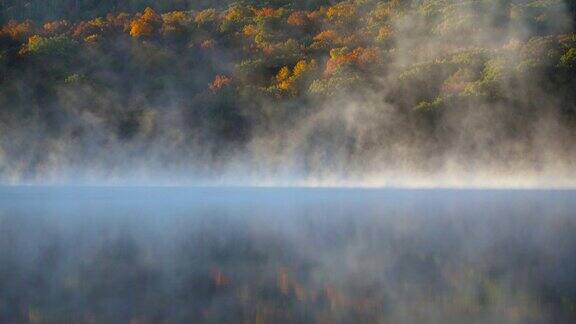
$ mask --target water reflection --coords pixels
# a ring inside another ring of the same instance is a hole
[[[0,323],[281,323],[511,323],[574,322],[576,316],[576,191],[502,191],[207,188],[57,188],[14,187],[0,189]]]

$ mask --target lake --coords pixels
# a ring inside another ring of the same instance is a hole
[[[442,323],[568,323],[576,321],[576,190],[431,190],[384,189],[163,187],[32,187],[0,187],[0,323]]]

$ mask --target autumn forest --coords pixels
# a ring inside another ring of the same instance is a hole
[[[301,3],[256,1],[228,3],[211,8],[209,3],[125,1],[2,1],[4,23],[0,30],[0,178],[9,182],[82,179],[148,175],[161,169],[207,178],[234,169],[273,177],[290,174],[360,178],[383,167],[428,173],[457,166],[461,169],[564,170],[575,152],[571,144],[576,133],[576,35],[573,29],[573,3],[560,1],[497,0],[467,1],[437,0],[390,1],[360,0],[338,2],[324,1]]]

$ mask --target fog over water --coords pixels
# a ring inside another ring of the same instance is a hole
[[[308,323],[464,323],[568,323],[576,320],[576,237],[576,191],[437,190],[268,188],[80,187],[4,187],[0,189],[0,322],[5,323]]]
[[[242,324],[281,323],[359,324],[366,323],[576,323],[576,0],[308,0],[188,1],[4,0],[0,2],[0,324],[102,323],[107,324],[189,323]]]

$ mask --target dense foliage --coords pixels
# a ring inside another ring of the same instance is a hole
[[[144,10],[146,7],[151,6],[163,11],[186,10],[196,10],[216,7],[224,8],[235,1],[231,0],[214,1],[208,0],[2,0],[0,3],[0,21],[5,20],[16,19],[21,20],[25,19],[42,20],[55,20],[65,18],[69,20],[91,19],[100,16],[104,16],[110,12],[118,12],[122,11],[131,13]],[[248,5],[273,6],[288,6],[301,9],[313,8],[322,5],[327,5],[334,1],[328,0],[312,0],[293,2],[289,0],[243,0],[242,3]]]
[[[8,20],[0,29],[0,150],[0,172],[4,179],[32,177],[58,165],[88,165],[104,160],[114,147],[127,157],[145,152],[153,142],[155,156],[179,154],[179,163],[218,164],[223,155],[239,151],[258,135],[275,133],[297,123],[339,98],[376,106],[370,118],[374,129],[388,129],[360,139],[354,135],[349,156],[387,146],[385,138],[398,139],[408,136],[424,150],[420,155],[452,149],[458,123],[438,127],[446,118],[463,119],[465,110],[505,112],[505,125],[493,131],[500,138],[531,138],[531,122],[546,114],[561,115],[560,122],[571,133],[576,105],[576,34],[572,33],[568,8],[563,1],[492,0],[470,1],[437,0],[401,1],[354,0],[322,5],[307,3],[309,10],[279,2],[264,6],[263,2],[233,3],[224,8],[174,11],[170,9],[190,7],[186,1],[171,1],[133,13],[122,13],[151,3],[144,1],[126,1],[121,5],[111,1],[28,1],[29,8],[63,8],[59,3],[78,6],[85,15],[103,14],[93,19],[45,20]],[[388,113],[378,114],[378,105],[393,107],[394,118],[401,127],[391,127]],[[475,146],[491,146],[492,137],[479,142],[477,135],[464,151],[476,153]],[[338,124],[315,130],[316,137],[334,137]],[[528,154],[531,145],[501,154]],[[3,1],[3,8],[19,8],[21,2]],[[303,169],[312,168],[306,160]]]

